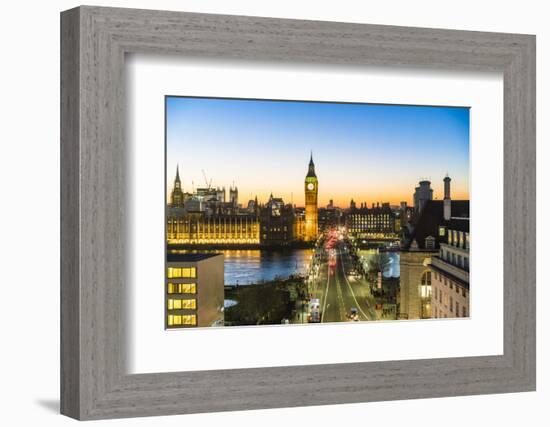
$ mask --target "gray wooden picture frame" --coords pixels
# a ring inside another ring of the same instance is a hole
[[[526,391],[535,390],[535,90],[535,36],[525,35],[386,26],[82,6],[61,13],[61,413],[81,420],[237,410]],[[411,66],[453,70],[490,70],[504,73],[504,260],[503,355],[435,359],[128,375],[126,371],[126,341],[125,308],[127,233],[125,225],[127,168],[126,162],[124,61],[126,53],[174,54],[192,57],[250,59],[358,66],[364,65]]]

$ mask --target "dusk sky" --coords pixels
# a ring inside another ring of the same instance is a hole
[[[469,199],[469,108],[280,101],[236,100],[177,97],[166,97],[167,147],[167,191],[171,192],[177,163],[184,192],[191,192],[193,187],[205,187],[202,169],[214,186],[225,186],[228,191],[233,181],[239,190],[239,202],[245,204],[257,194],[259,202],[266,202],[270,193],[298,206],[304,206],[304,180],[312,150],[319,184],[319,206],[325,206],[331,198],[338,207],[349,207],[350,198],[359,203],[388,202],[396,205],[401,201],[412,203],[413,190],[421,178],[431,179],[435,198],[442,199],[444,177],[447,172],[452,179],[452,199]]]

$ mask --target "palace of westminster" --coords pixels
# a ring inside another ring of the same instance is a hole
[[[271,195],[266,203],[260,203],[257,198],[251,200],[244,206],[239,203],[237,186],[230,186],[228,201],[225,189],[212,187],[198,188],[192,193],[184,192],[181,185],[178,166],[167,210],[167,242],[172,245],[190,245],[243,246],[247,245],[272,246],[309,245],[316,241],[320,232],[330,226],[346,225],[350,234],[356,237],[363,238],[395,239],[400,225],[395,213],[387,203],[373,205],[370,209],[364,203],[357,207],[355,202],[351,200],[349,209],[343,209],[333,206],[332,199],[326,207],[318,207],[318,179],[315,172],[315,166],[311,155],[304,183],[305,207],[297,207],[292,204],[285,204],[283,199]]]

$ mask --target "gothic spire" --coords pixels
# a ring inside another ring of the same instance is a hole
[[[315,170],[315,166],[314,164],[312,155],[312,151],[311,150],[310,159],[308,170],[307,177],[316,177]]]

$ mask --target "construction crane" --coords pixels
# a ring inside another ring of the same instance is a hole
[[[205,181],[206,186],[208,190],[211,188],[212,178],[209,180],[208,179],[204,169],[202,169],[202,173]]]

